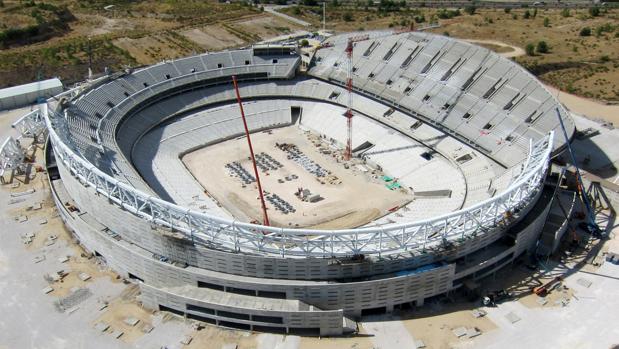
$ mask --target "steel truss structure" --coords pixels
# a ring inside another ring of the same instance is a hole
[[[4,176],[4,175],[7,170],[12,171],[18,169],[23,165],[24,159],[24,153],[19,143],[10,135],[2,144],[0,148],[0,176]]]
[[[39,140],[43,140],[47,129],[41,115],[40,109],[36,109],[23,116],[12,124],[12,127],[17,130],[20,134],[20,138],[33,138],[36,143]]]
[[[520,173],[504,192],[468,208],[428,219],[414,222],[344,230],[317,230],[280,228],[235,221],[191,210],[146,194],[108,175],[74,152],[65,142],[70,137],[62,127],[55,128],[56,118],[63,118],[47,105],[43,105],[43,113],[58,164],[62,163],[83,185],[108,198],[111,203],[155,225],[165,226],[181,233],[196,244],[227,251],[300,258],[313,257],[317,258],[348,257],[361,255],[378,257],[400,253],[409,253],[468,239],[491,230],[500,228],[508,219],[535,202],[543,184],[553,146],[553,132],[535,143],[530,142],[529,154]]]

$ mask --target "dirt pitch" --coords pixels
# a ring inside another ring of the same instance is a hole
[[[266,172],[259,171],[263,189],[267,195],[275,193],[293,206],[296,212],[284,214],[267,201],[267,207],[271,225],[286,227],[310,227],[324,229],[336,229],[362,226],[389,212],[389,209],[404,205],[412,199],[412,195],[404,191],[391,191],[386,188],[376,173],[372,175],[372,171],[363,172],[353,165],[348,170],[331,155],[322,155],[308,139],[308,135],[295,126],[291,126],[252,134],[252,141],[255,154],[266,153],[281,163],[284,167]],[[246,171],[253,175],[253,171],[247,148],[246,138],[239,138],[208,146],[185,155],[182,160],[188,169],[209,194],[236,218],[247,221],[262,221],[262,216],[256,183],[244,186],[238,177],[231,176],[225,165],[234,161],[239,162]],[[293,143],[312,160],[331,172],[340,184],[330,183],[323,178],[319,179],[296,162],[287,158],[287,153],[276,147],[276,143]],[[303,201],[294,194],[300,187],[308,189],[314,194],[318,194],[324,199],[314,203]],[[292,179],[295,174],[298,178]]]

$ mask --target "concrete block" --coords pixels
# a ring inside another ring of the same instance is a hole
[[[111,333],[111,334],[113,337],[117,339],[121,337],[124,333],[125,332],[118,330],[116,330]]]
[[[144,333],[150,333],[154,328],[154,327],[148,324],[144,324],[142,327],[141,331]]]
[[[83,281],[87,281],[87,280],[91,279],[91,276],[87,273],[83,272],[78,275],[79,279]]]
[[[459,338],[465,336],[467,333],[467,329],[464,327],[459,327],[454,329],[453,328],[452,332],[455,336]]]
[[[185,345],[189,345],[193,339],[193,337],[189,335],[185,335],[180,342],[181,344]]]
[[[44,293],[45,294],[51,293],[54,289],[50,286],[46,287],[42,290]]]
[[[130,326],[135,326],[140,320],[133,317],[128,317],[123,320],[124,323]]]
[[[588,280],[583,278],[578,278],[576,282],[580,285],[586,288],[589,288],[592,284],[592,282]]]
[[[418,349],[426,348],[426,346],[424,342],[422,341],[424,340],[417,339],[419,340],[415,340],[415,348]]]
[[[466,334],[467,338],[473,338],[480,335],[481,333],[478,329],[473,327],[474,328],[467,328],[467,332]]]
[[[487,313],[485,310],[479,309],[475,309],[472,311],[472,315],[476,318],[479,318],[484,316],[488,314]]]
[[[517,316],[517,315],[512,312],[511,312],[505,315],[505,317],[506,319],[512,323],[512,324],[517,322],[521,320],[521,318]]]
[[[39,255],[41,256],[35,256],[34,259],[34,263],[39,263],[45,260],[45,256],[43,255]]]
[[[104,322],[97,322],[99,323],[95,324],[94,328],[100,332],[103,332],[107,330],[110,326],[110,325]]]

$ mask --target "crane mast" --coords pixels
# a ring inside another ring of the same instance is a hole
[[[347,119],[347,134],[346,147],[344,155],[344,160],[350,160],[352,157],[352,123],[353,113],[352,109],[353,87],[353,52],[354,40],[353,38],[349,38],[346,49],[348,64],[347,80],[346,84],[348,93],[347,110],[345,116]]]

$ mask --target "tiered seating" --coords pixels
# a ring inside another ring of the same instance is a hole
[[[204,193],[203,187],[186,174],[186,169],[179,157],[189,149],[193,149],[240,135],[244,132],[237,104],[229,104],[224,106],[210,109],[180,118],[173,123],[165,124],[150,131],[135,144],[136,153],[141,155],[135,157],[134,164],[147,183],[162,197],[166,199],[196,210],[208,211],[223,216],[229,215]],[[248,126],[252,130],[266,129],[290,124],[291,120],[290,107],[290,101],[246,103],[245,108]]]
[[[371,95],[382,97],[405,110],[416,112],[423,118],[456,133],[505,165],[510,166],[523,160],[527,155],[527,147],[522,147],[522,138],[538,140],[549,131],[556,128],[558,123],[554,109],[559,105],[544,88],[531,76],[513,63],[483,48],[447,38],[423,33],[405,33],[391,36],[373,33],[368,40],[355,43],[354,64],[354,86]],[[346,81],[347,58],[343,55],[347,34],[329,39],[335,46],[321,49],[317,54],[317,65],[310,69],[310,74],[341,83]],[[574,125],[561,108],[569,132],[574,130]],[[558,136],[555,140],[555,147],[561,146],[563,142]]]

